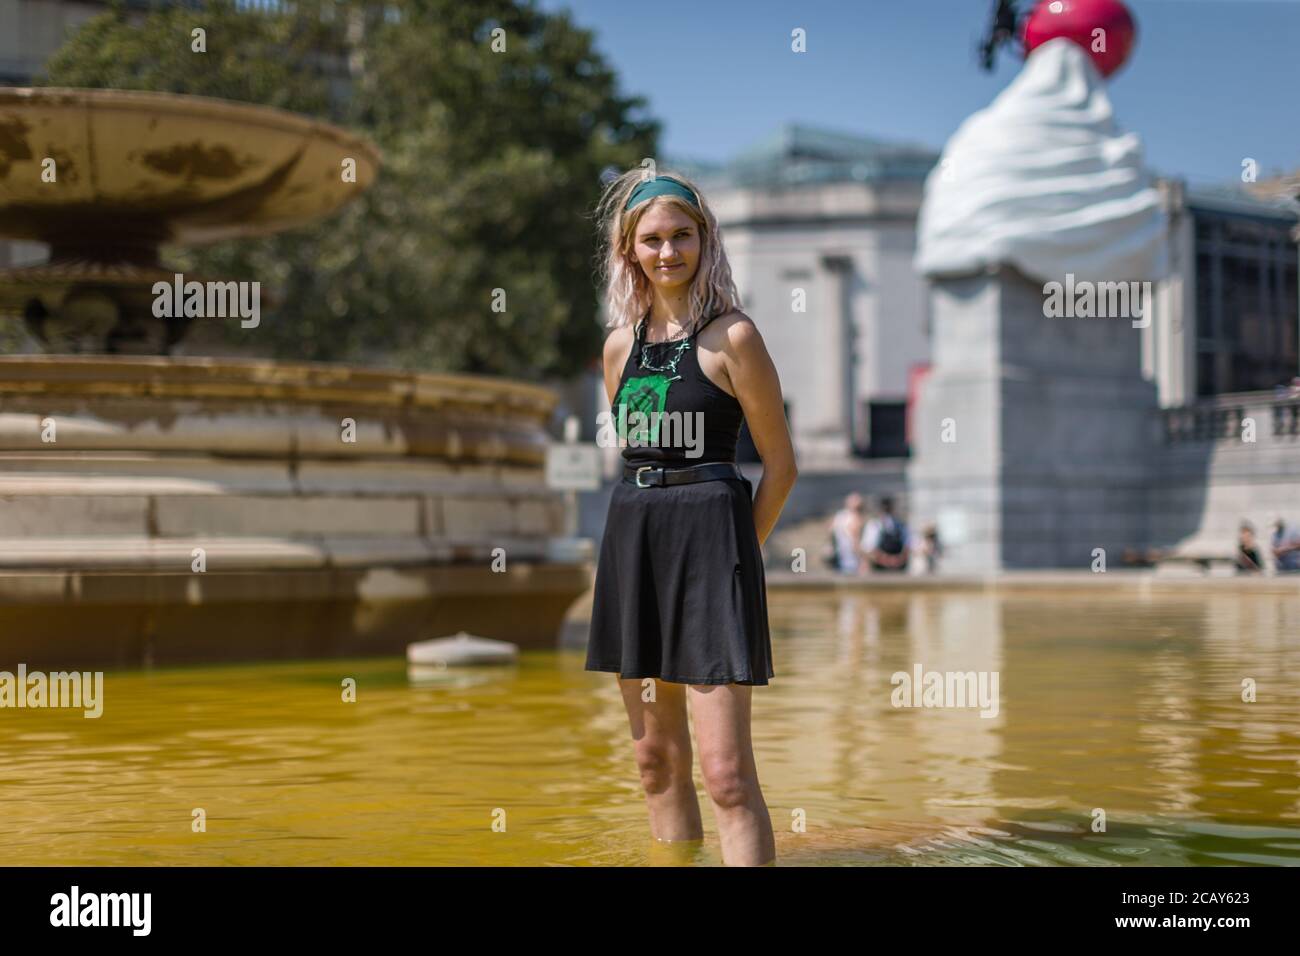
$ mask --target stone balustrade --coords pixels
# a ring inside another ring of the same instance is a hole
[[[1253,421],[1257,441],[1284,440],[1300,437],[1300,396],[1285,395],[1279,396],[1269,392],[1231,394],[1201,401],[1193,405],[1164,409],[1162,413],[1166,444],[1217,441],[1241,441],[1248,421]]]

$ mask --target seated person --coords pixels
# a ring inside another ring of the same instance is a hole
[[[861,542],[861,549],[866,561],[873,571],[903,571],[907,569],[909,555],[907,527],[893,515],[893,499],[886,497],[880,501],[881,514],[871,519],[864,529]]]
[[[859,554],[857,546],[865,524],[864,512],[865,504],[860,494],[850,493],[845,500],[844,507],[835,514],[830,525],[831,540],[830,545],[830,554],[833,568],[844,573],[856,573],[859,569]]]
[[[1247,522],[1243,522],[1240,527],[1236,559],[1237,568],[1239,572],[1251,573],[1261,571],[1263,566],[1256,544],[1253,526]]]
[[[938,535],[937,528],[934,523],[929,523],[923,527],[921,538],[917,546],[924,563],[926,572],[935,573],[939,561],[943,553],[942,545]]]
[[[1276,569],[1280,573],[1300,571],[1300,531],[1288,528],[1282,519],[1278,518],[1275,522],[1272,540],[1272,550],[1276,563]]]

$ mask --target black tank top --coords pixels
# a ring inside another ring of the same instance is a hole
[[[706,320],[687,338],[644,344],[647,314],[637,325],[634,344],[624,365],[612,412],[618,435],[627,442],[621,453],[627,463],[680,467],[711,462],[733,462],[744,410],[739,401],[708,379],[699,365],[696,339],[700,331],[718,316]],[[642,447],[632,446],[635,438]]]

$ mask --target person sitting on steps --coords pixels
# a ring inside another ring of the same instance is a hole
[[[871,519],[864,528],[860,549],[864,560],[873,571],[888,571],[899,572],[906,571],[909,558],[908,533],[905,524],[897,519],[893,512],[893,499],[884,496],[880,501],[880,515]]]

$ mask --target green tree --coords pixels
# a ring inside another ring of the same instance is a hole
[[[196,274],[261,280],[277,299],[257,330],[225,324],[223,334],[266,355],[289,359],[364,361],[413,368],[533,377],[570,375],[586,367],[601,347],[592,211],[605,167],[627,168],[654,154],[660,124],[644,115],[644,100],[619,96],[616,76],[593,46],[593,37],[563,14],[550,15],[509,0],[402,0],[381,4],[342,0],[302,0],[277,14],[240,10],[229,0],[216,0],[201,11],[173,6],[135,15],[117,5],[83,25],[50,60],[41,82],[51,85],[171,91],[265,104],[322,118],[369,137],[385,155],[380,175],[369,190],[326,221],[291,233],[188,249],[164,249],[165,260]],[[205,30],[207,53],[191,53],[191,30]],[[506,311],[492,311],[495,289],[505,290]]]

